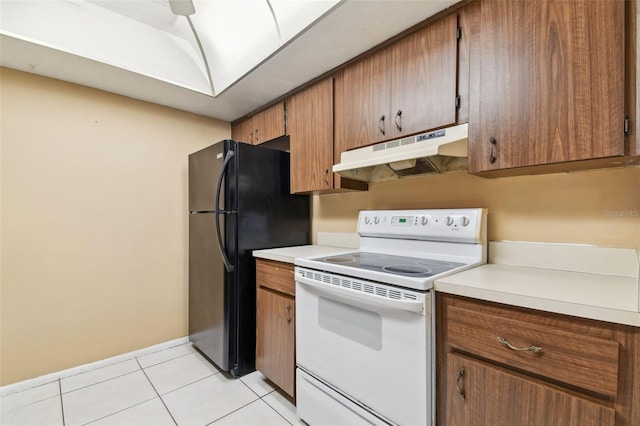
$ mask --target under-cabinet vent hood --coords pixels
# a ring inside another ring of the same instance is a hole
[[[358,149],[342,152],[340,163],[333,166],[333,171],[346,178],[369,182],[383,181],[412,176],[467,169],[468,141],[468,123],[377,144]]]

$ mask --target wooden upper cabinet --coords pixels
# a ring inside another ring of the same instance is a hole
[[[453,14],[423,29],[404,38],[392,46],[391,51],[392,64],[390,125],[391,129],[390,137],[399,137],[456,123],[457,43],[457,15]]]
[[[231,129],[231,139],[235,141],[247,143],[253,143],[253,129],[251,117],[233,125]]]
[[[456,121],[457,45],[457,15],[453,14],[404,38],[387,48],[342,70],[336,77],[336,93],[335,116],[336,153],[411,134],[452,124]]]
[[[390,70],[389,61],[390,51],[386,49],[343,70],[336,76],[335,87],[335,150],[339,160],[339,153],[351,149],[367,145],[390,138],[391,133],[390,112]]]
[[[470,116],[469,169],[471,173],[601,158],[624,155],[625,55],[625,2],[601,0],[579,1],[538,0],[534,1],[482,1],[480,7],[480,34],[471,49],[477,52],[475,64],[472,68],[472,79],[477,79],[477,84],[472,84],[472,101]]]
[[[469,123],[470,86],[471,82],[470,74],[471,70],[471,42],[478,37],[480,5],[479,1],[475,1],[457,11],[459,32],[458,47],[457,70],[457,91],[458,101],[457,116],[456,123]]]
[[[285,109],[284,102],[280,102],[256,114],[252,117],[254,137],[253,144],[258,144],[286,135],[285,124]]]
[[[334,163],[333,148],[333,78],[328,78],[315,85],[296,94],[287,101],[287,110],[288,132],[290,139],[291,167],[291,193],[299,193],[333,189],[333,174],[331,170]]]
[[[284,102],[280,102],[232,126],[231,132],[233,140],[257,145],[282,136],[286,135],[285,122],[285,109]]]

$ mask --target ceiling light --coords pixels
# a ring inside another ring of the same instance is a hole
[[[192,0],[169,0],[170,7],[173,14],[183,16],[187,16],[195,14],[195,9]]]

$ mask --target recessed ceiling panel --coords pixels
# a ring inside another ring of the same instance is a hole
[[[193,0],[195,13],[187,17],[173,15],[168,0],[0,0],[0,65],[64,80],[229,121],[236,119],[279,97],[413,25],[454,4],[456,0]],[[209,65],[215,94],[212,90],[204,57]],[[199,39],[205,55],[200,52]]]

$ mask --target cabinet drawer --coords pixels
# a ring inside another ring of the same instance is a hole
[[[448,346],[456,351],[464,352],[573,386],[608,396],[616,396],[618,385],[618,372],[619,344],[612,339],[607,339],[595,326],[592,333],[587,324],[576,320],[574,328],[568,321],[552,320],[543,313],[525,314],[517,310],[467,301],[446,306],[447,323],[446,328]],[[539,347],[538,352],[517,349]]]
[[[295,296],[295,288],[294,265],[286,263],[261,259],[257,259],[256,268],[256,278],[258,287],[265,287],[290,295]]]

